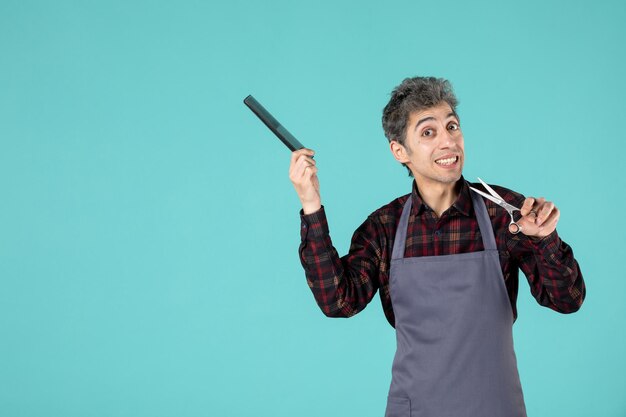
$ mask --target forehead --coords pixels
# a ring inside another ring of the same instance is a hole
[[[410,113],[408,123],[408,127],[413,126],[420,120],[426,118],[433,118],[441,120],[448,118],[451,114],[455,114],[452,110],[450,106],[447,102],[442,102],[435,106],[429,107],[425,109],[414,111]]]

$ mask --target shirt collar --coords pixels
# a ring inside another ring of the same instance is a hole
[[[462,175],[456,185],[461,187],[458,197],[451,207],[465,216],[470,216],[472,207],[473,207],[468,183]],[[433,210],[425,204],[420,194],[415,179],[413,182],[411,196],[412,200],[412,214],[417,215],[421,215],[426,210]]]

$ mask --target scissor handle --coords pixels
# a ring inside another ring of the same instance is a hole
[[[511,233],[515,235],[521,232],[522,228],[514,219],[513,212],[516,211],[521,211],[521,210],[515,207],[508,204],[506,205],[509,206],[504,208],[508,211],[508,212],[510,216],[510,221],[509,226],[508,228]]]
[[[512,219],[509,225],[509,230],[513,235],[517,234],[522,231],[520,230],[522,229],[521,226]]]

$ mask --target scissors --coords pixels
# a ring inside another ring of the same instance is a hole
[[[470,187],[473,191],[494,202],[505,209],[509,213],[511,220],[509,226],[509,231],[513,234],[517,234],[523,229],[518,223],[514,221],[513,212],[516,211],[521,211],[520,209],[508,203],[486,183],[482,179],[478,178],[478,179],[491,195],[483,192],[473,187]],[[536,215],[535,211],[531,209],[531,213]]]

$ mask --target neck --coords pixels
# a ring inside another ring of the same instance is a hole
[[[416,179],[417,186],[421,197],[426,205],[428,205],[436,214],[439,218],[456,200],[460,191],[460,181],[453,183],[443,183],[435,182],[435,183],[419,181]]]

